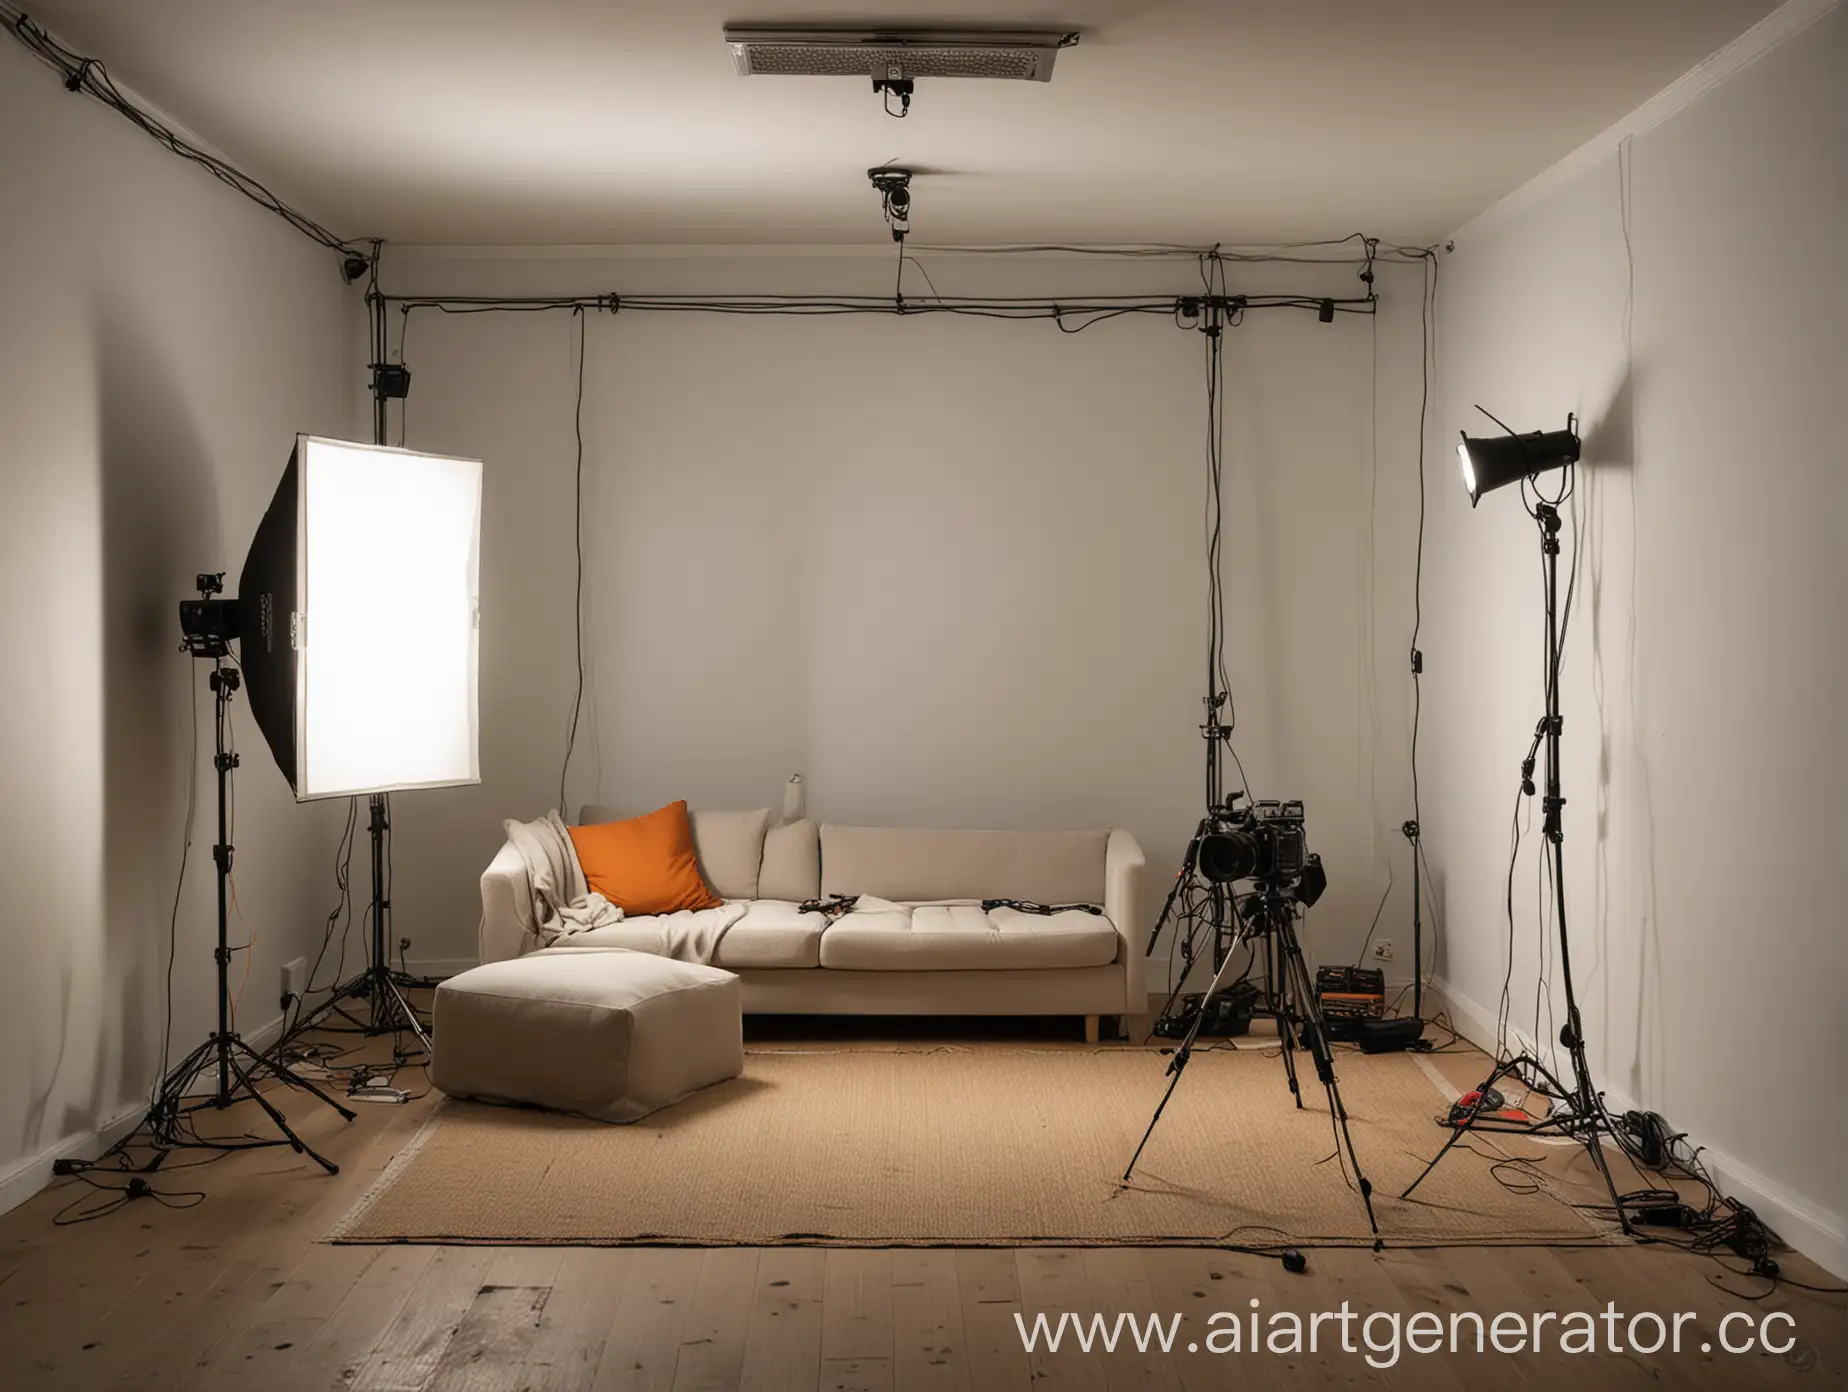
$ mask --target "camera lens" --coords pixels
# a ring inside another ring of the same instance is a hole
[[[1210,882],[1223,883],[1248,878],[1257,872],[1260,862],[1260,848],[1257,838],[1248,830],[1235,829],[1211,833],[1201,838],[1198,854],[1198,872]]]

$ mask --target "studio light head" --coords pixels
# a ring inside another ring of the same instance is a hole
[[[1576,417],[1569,415],[1566,429],[1517,435],[1512,432],[1481,438],[1462,435],[1458,450],[1463,482],[1474,508],[1483,494],[1512,483],[1578,462],[1582,446],[1576,430]]]
[[[223,590],[223,572],[197,574],[195,583],[200,595],[199,599],[180,602],[182,650],[196,657],[210,659],[228,655],[230,640],[239,636],[237,601],[219,598]]]

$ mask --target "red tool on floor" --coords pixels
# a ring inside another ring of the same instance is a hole
[[[1508,1107],[1502,1093],[1493,1088],[1465,1092],[1451,1105],[1447,1120],[1452,1127],[1464,1128],[1479,1122],[1497,1122],[1523,1124],[1531,1123],[1536,1119],[1519,1108]]]

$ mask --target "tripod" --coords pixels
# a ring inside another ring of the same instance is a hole
[[[389,808],[385,794],[375,793],[368,796],[371,849],[370,963],[350,981],[335,987],[332,995],[296,1024],[291,1036],[313,1026],[329,1013],[337,1013],[370,1037],[408,1029],[426,1054],[430,1049],[429,1035],[416,1009],[404,994],[403,987],[421,984],[415,978],[391,968],[389,954],[389,910],[386,840],[390,829]],[[362,1019],[344,1008],[347,1001],[363,1002],[367,1013]]]
[[[1170,1081],[1119,1184],[1127,1185],[1191,1058],[1212,997],[1222,988],[1237,945],[1261,940],[1267,967],[1267,988],[1261,1012],[1276,1019],[1288,1086],[1298,1110],[1304,1109],[1294,1053],[1299,1046],[1308,1049],[1325,1090],[1339,1143],[1354,1174],[1377,1250],[1382,1245],[1371,1199],[1372,1185],[1361,1171],[1337,1084],[1332,1057],[1296,931],[1294,902],[1282,878],[1265,874],[1243,901],[1250,911],[1246,916],[1226,883],[1208,877],[1208,914],[1213,936],[1214,977],[1167,1069]],[[1189,843],[1149,940],[1147,952],[1152,953],[1184,890],[1196,882],[1202,845],[1215,829],[1219,817],[1240,795],[1221,798],[1218,747],[1229,742],[1231,729],[1218,720],[1226,699],[1213,673],[1209,677],[1205,722],[1200,728],[1207,745],[1206,788],[1208,810]]]
[[[216,950],[218,1023],[216,1031],[167,1073],[143,1124],[159,1153],[147,1168],[156,1169],[172,1149],[194,1146],[226,1150],[253,1149],[287,1144],[334,1175],[339,1167],[301,1140],[256,1082],[266,1074],[291,1087],[300,1088],[351,1121],[356,1115],[278,1060],[255,1051],[231,1026],[230,1009],[227,891],[234,857],[228,834],[228,781],[240,757],[227,746],[228,707],[241,682],[237,670],[224,664],[225,648],[209,642],[188,649],[214,661],[208,681],[215,698],[215,766],[217,789],[217,841],[213,848],[217,882],[217,937]],[[243,1097],[256,1101],[281,1135],[275,1138],[209,1139],[199,1137],[184,1124],[189,1116],[206,1108],[225,1109]],[[212,1093],[201,1098],[191,1095],[196,1082],[213,1076]]]
[[[1532,796],[1535,754],[1545,742],[1545,791],[1542,802],[1544,839],[1552,848],[1553,889],[1556,908],[1560,968],[1566,1002],[1566,1022],[1558,1035],[1571,1063],[1572,1081],[1566,1086],[1540,1059],[1523,1052],[1498,1063],[1477,1092],[1477,1101],[1454,1127],[1448,1141],[1401,1194],[1408,1197],[1469,1130],[1539,1136],[1551,1134],[1572,1138],[1586,1147],[1605,1185],[1622,1232],[1631,1234],[1633,1229],[1615,1185],[1599,1136],[1611,1127],[1600,1096],[1592,1082],[1571,969],[1563,858],[1563,806],[1560,778],[1560,741],[1564,726],[1559,706],[1560,620],[1557,603],[1560,518],[1556,505],[1541,501],[1533,512],[1540,532],[1545,576],[1546,662],[1546,709],[1522,766],[1523,792]],[[1527,1122],[1486,1121],[1479,1116],[1490,1087],[1511,1076],[1547,1094],[1555,1103],[1548,1117]]]
[[[1354,1174],[1377,1251],[1382,1244],[1371,1198],[1372,1186],[1361,1170],[1338,1086],[1332,1058],[1295,927],[1295,907],[1281,884],[1269,877],[1244,899],[1249,916],[1240,913],[1236,901],[1232,905],[1237,927],[1231,936],[1233,945],[1260,937],[1273,948],[1282,974],[1272,987],[1287,1083],[1298,1110],[1304,1109],[1295,1058],[1297,1047],[1308,1050],[1326,1094],[1339,1141]],[[1190,1060],[1206,1013],[1205,1004],[1220,988],[1232,959],[1229,951],[1223,955],[1189,1031],[1175,1051],[1168,1068],[1170,1082],[1120,1182],[1126,1186]],[[1215,884],[1212,899],[1215,915],[1228,896]],[[1223,925],[1214,923],[1216,940]]]

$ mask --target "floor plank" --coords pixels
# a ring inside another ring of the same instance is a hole
[[[894,1252],[892,1281],[893,1365],[893,1392],[974,1392],[963,1326],[955,1253],[944,1249],[916,1249]]]
[[[767,1249],[760,1256],[757,1288],[750,1316],[741,1386],[747,1392],[807,1392],[819,1383],[823,1334],[822,1315],[825,1290],[825,1251],[814,1248]]]
[[[705,1253],[698,1249],[661,1249],[649,1252],[632,1267],[591,1386],[597,1392],[666,1392],[672,1385],[680,1350],[681,1335],[696,1291]]]
[[[1099,1308],[1093,1301],[1081,1251],[1073,1249],[1031,1248],[1016,1252],[1016,1270],[1023,1317],[1030,1325],[1042,1314],[1049,1333],[1028,1356],[1034,1379],[1081,1392],[1104,1392],[1106,1383],[1100,1359],[1081,1347],[1075,1331],[1069,1325],[1061,1332],[1062,1315],[1088,1321]],[[1058,1337],[1057,1349],[1046,1347],[1050,1337]]]
[[[579,1248],[566,1250],[555,1276],[551,1295],[541,1316],[537,1335],[516,1380],[520,1392],[576,1392],[590,1384],[601,1359],[620,1304],[623,1289],[636,1264],[637,1253],[628,1249]]]
[[[852,1248],[836,1248],[826,1252],[823,1321],[823,1357],[829,1361],[870,1360],[884,1364],[888,1382],[893,1345],[892,1294],[893,1251]]]
[[[1009,1249],[966,1249],[955,1252],[959,1299],[971,1378],[976,1388],[1026,1388],[1032,1380],[1032,1372],[1013,1317],[1021,1307],[1014,1252]]]
[[[514,1386],[536,1340],[543,1311],[551,1292],[550,1286],[488,1284],[481,1286],[447,1343],[425,1386],[445,1392],[505,1392]]]
[[[443,1248],[414,1283],[400,1311],[359,1366],[350,1384],[354,1392],[425,1392],[462,1321],[480,1293],[493,1255],[487,1248]]]
[[[684,1327],[672,1385],[674,1392],[720,1392],[740,1386],[749,1325],[740,1315],[753,1303],[760,1253],[754,1249],[719,1249],[706,1252]]]

